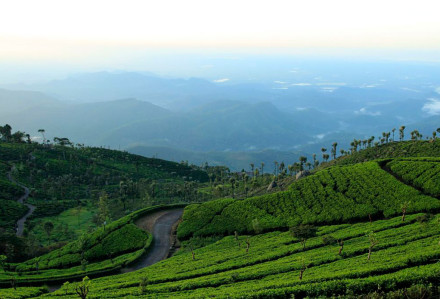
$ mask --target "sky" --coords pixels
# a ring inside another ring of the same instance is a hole
[[[213,53],[233,58],[236,54],[267,55],[303,55],[353,57],[370,57],[384,59],[435,61],[440,63],[440,0],[401,1],[389,0],[371,0],[367,1],[347,0],[287,0],[232,0],[213,1],[209,0],[118,0],[37,0],[0,0],[0,72],[6,73],[0,79],[14,72],[19,79],[31,68],[40,70],[54,67],[81,71],[85,69],[130,69],[159,70],[168,59],[182,61],[188,58],[185,54],[195,55]]]
[[[52,55],[53,51],[62,48],[66,50],[70,47],[83,46],[85,54],[97,47],[117,45],[155,47],[175,47],[180,48],[191,47],[238,48],[242,47],[285,48],[335,47],[339,48],[440,48],[440,20],[438,13],[440,6],[439,2],[430,0],[406,1],[384,0],[356,1],[351,0],[317,1],[291,1],[274,0],[266,1],[230,0],[214,1],[208,0],[162,1],[136,0],[113,1],[89,0],[53,0],[25,1],[21,0],[7,1],[2,0],[0,5],[0,45],[2,56],[27,55]]]

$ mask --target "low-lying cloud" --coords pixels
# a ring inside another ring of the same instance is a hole
[[[213,82],[218,83],[223,83],[231,80],[228,78],[220,78],[222,79],[213,80]]]
[[[356,111],[355,110],[355,114],[363,115],[376,116],[380,116],[382,113],[379,111],[369,111],[364,107],[360,109]]]
[[[427,103],[426,102],[422,108],[422,111],[425,112],[430,115],[439,115],[440,113],[440,99],[430,98]]]

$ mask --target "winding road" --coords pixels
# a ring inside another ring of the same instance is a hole
[[[18,202],[27,206],[28,210],[26,214],[17,221],[16,230],[16,234],[19,238],[23,235],[24,225],[28,217],[33,213],[36,208],[36,207],[30,204],[24,202],[28,199],[30,192],[29,188],[14,180],[10,172],[7,173],[8,180],[24,189],[25,193],[24,195],[20,197],[17,201]]]
[[[135,224],[139,227],[153,234],[153,242],[147,254],[132,265],[122,268],[120,273],[125,273],[137,270],[154,264],[168,257],[171,248],[172,240],[172,231],[173,227],[177,222],[183,213],[183,209],[175,209],[159,211],[145,216],[137,220]]]
[[[172,242],[172,235],[173,229],[183,213],[183,208],[172,209],[155,212],[147,215],[135,221],[135,225],[153,234],[154,239],[148,252],[142,257],[132,264],[120,269],[119,273],[126,273],[135,271],[154,264],[168,257],[170,252]],[[48,284],[50,293],[51,292],[55,291],[61,287],[62,283],[56,282],[58,283]],[[118,273],[104,273],[96,277],[101,277],[118,274]]]

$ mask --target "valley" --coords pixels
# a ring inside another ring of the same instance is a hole
[[[355,150],[348,154],[316,164],[309,175],[296,179],[281,169],[274,178],[283,189],[262,192],[256,185],[246,192],[254,195],[244,196],[239,187],[230,190],[232,195],[206,201],[155,205],[137,210],[118,219],[115,213],[112,222],[96,224],[91,233],[72,238],[67,244],[31,259],[18,262],[5,262],[0,277],[0,295],[9,298],[53,297],[77,298],[80,286],[87,286],[87,298],[154,297],[186,298],[215,297],[243,298],[338,296],[398,296],[408,292],[437,294],[440,248],[439,217],[440,144],[438,139],[395,141]],[[163,163],[170,169],[178,166],[121,152],[102,149],[73,149],[64,147],[44,148],[38,145],[16,145],[5,143],[1,157],[9,164],[21,155],[38,161],[38,157],[57,157],[61,163],[66,155],[83,155],[84,150],[100,154],[99,168],[112,165],[141,180],[143,175],[170,176],[144,167]],[[202,181],[216,168],[190,170]],[[128,164],[119,164],[118,154],[130,159],[138,159],[137,170]],[[17,177],[34,184],[40,181],[25,176],[26,170],[14,162],[15,167],[24,169]],[[170,256],[169,251],[177,241],[171,237],[175,228],[179,244],[176,253]],[[88,209],[97,204],[97,213],[102,213],[103,197],[102,193],[97,203],[90,202]],[[18,188],[7,189],[22,196],[24,189],[11,180]],[[208,184],[198,186],[200,192],[211,189]],[[135,208],[137,199],[125,202]],[[110,185],[103,184],[104,189],[110,194]],[[7,151],[12,146],[22,150]],[[266,180],[253,175],[252,180]],[[107,163],[104,157],[114,157]],[[189,172],[184,166],[180,171]]]

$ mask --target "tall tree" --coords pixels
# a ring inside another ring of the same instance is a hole
[[[99,210],[99,214],[98,214],[100,222],[104,226],[104,230],[105,232],[105,228],[109,214],[108,199],[108,195],[105,193],[103,193],[99,198],[98,206]]]
[[[44,129],[39,129],[38,132],[42,134],[43,140],[43,144],[46,144],[45,131]]]
[[[331,152],[334,160],[335,158],[336,160],[337,147],[338,143],[336,142],[335,141],[332,145],[332,149]]]
[[[403,141],[404,137],[404,131],[406,127],[405,126],[401,126],[399,129],[399,140],[402,141]]]
[[[307,157],[303,156],[301,156],[299,157],[300,167],[300,171],[303,171],[304,169],[304,165],[307,161]]]

